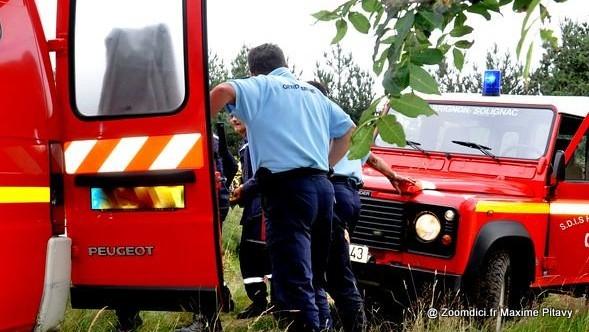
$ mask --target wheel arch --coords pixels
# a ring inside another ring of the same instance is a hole
[[[519,222],[508,220],[499,220],[488,223],[482,227],[478,234],[473,248],[470,255],[466,271],[466,275],[475,275],[481,268],[485,262],[489,254],[495,250],[504,249],[508,250],[511,258],[514,262],[513,266],[520,267],[525,273],[526,280],[532,282],[535,277],[535,252],[532,239],[524,226]]]

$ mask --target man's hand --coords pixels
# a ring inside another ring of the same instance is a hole
[[[412,179],[407,177],[401,176],[395,173],[393,173],[388,176],[387,177],[395,190],[398,194],[402,194],[401,185],[403,183],[405,183],[413,185],[415,184],[415,180]]]
[[[240,185],[239,187],[233,190],[230,196],[230,204],[233,205],[238,204],[241,200],[242,199],[243,185]]]

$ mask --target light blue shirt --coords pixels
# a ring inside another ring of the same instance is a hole
[[[341,137],[353,126],[353,122],[345,112],[313,86],[297,80],[287,68],[281,67],[273,71],[268,75],[261,75],[244,79],[238,79],[230,82],[236,93],[236,105],[228,105],[229,111],[244,122],[246,126],[253,172],[256,172],[260,167],[264,167],[275,173],[303,167],[308,167],[328,171],[328,157],[330,141],[335,138]]]
[[[334,167],[334,175],[353,177],[360,182],[362,182],[362,167],[366,162],[370,154],[367,155],[361,159],[349,160],[348,157],[349,151]]]

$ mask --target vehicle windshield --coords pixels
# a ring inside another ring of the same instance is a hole
[[[402,148],[429,151],[479,155],[485,155],[487,151],[492,157],[503,157],[527,159],[537,159],[544,155],[549,139],[554,113],[551,109],[541,109],[487,106],[441,105],[430,105],[439,114],[428,117],[422,116],[415,118],[408,118],[391,109],[390,114],[394,114],[405,130],[407,140],[412,143]],[[384,142],[379,135],[376,140],[376,146],[399,148],[395,145]]]

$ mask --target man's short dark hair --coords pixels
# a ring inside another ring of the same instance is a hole
[[[307,83],[313,86],[319,90],[323,95],[328,96],[329,92],[329,91],[326,86],[321,83],[317,81],[307,81]]]
[[[255,75],[261,74],[266,75],[278,68],[287,66],[284,54],[282,51],[277,45],[266,43],[251,49],[248,54],[248,65],[251,73]]]

